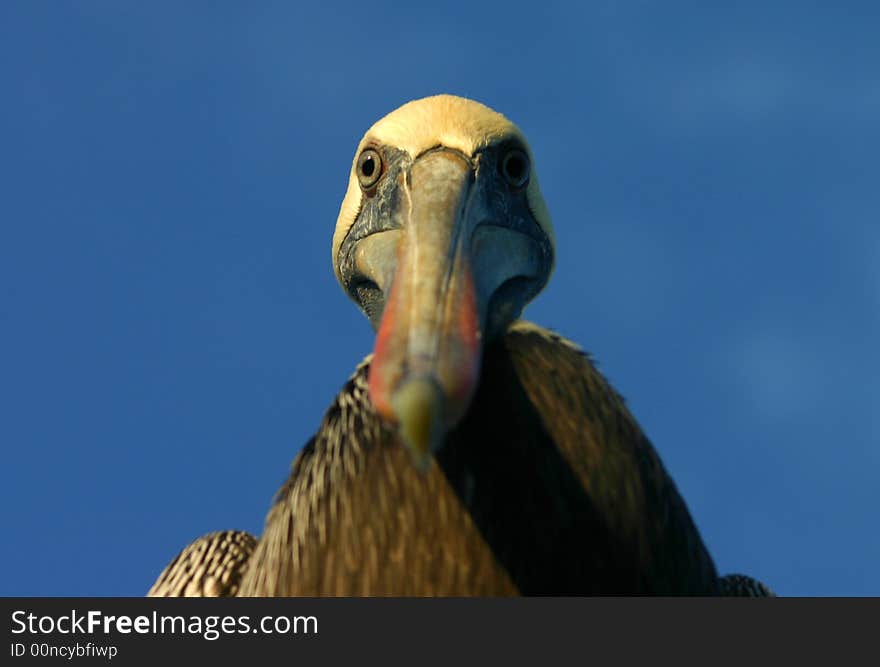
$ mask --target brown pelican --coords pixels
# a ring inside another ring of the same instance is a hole
[[[546,284],[554,265],[554,235],[529,146],[520,130],[504,116],[474,101],[443,95],[409,102],[370,127],[356,151],[332,243],[333,266],[341,286],[366,314],[377,332],[374,353],[359,366],[327,412],[319,429],[295,460],[290,477],[278,493],[258,543],[224,532],[196,540],[162,574],[150,594],[309,595],[712,594],[767,594],[756,581],[738,576],[720,578],[685,504],[657,454],[618,395],[576,345],[551,332],[518,319],[523,308]],[[219,544],[236,547],[228,559]]]

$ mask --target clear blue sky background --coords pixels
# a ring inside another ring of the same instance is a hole
[[[0,2],[0,495],[0,593],[22,595],[141,595],[180,547],[203,532],[232,527],[257,531],[295,455],[356,363],[373,346],[370,326],[334,282],[329,242],[356,142],[372,121],[411,98],[444,91],[474,97],[511,116],[529,136],[558,237],[558,264],[550,286],[528,311],[529,318],[566,334],[592,352],[651,437],[688,503],[720,570],[752,572],[786,595],[880,594],[880,49],[878,3],[742,2],[711,8],[706,2],[434,3],[430,6],[374,1],[339,5],[285,2]]]

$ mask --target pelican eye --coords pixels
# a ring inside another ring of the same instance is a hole
[[[518,148],[513,148],[506,152],[503,157],[500,164],[500,169],[503,177],[510,186],[518,188],[523,186],[528,182],[530,174],[530,166],[529,159],[525,152]]]
[[[357,175],[361,188],[365,190],[369,189],[377,183],[382,174],[382,160],[380,154],[375,149],[367,148],[358,156],[356,167]]]

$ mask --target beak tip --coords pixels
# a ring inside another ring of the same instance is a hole
[[[405,383],[395,392],[390,404],[397,420],[401,437],[413,455],[416,466],[424,472],[429,467],[433,452],[439,447],[443,436],[443,393],[436,381],[430,378],[413,378]]]

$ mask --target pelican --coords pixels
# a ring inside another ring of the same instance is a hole
[[[555,240],[548,209],[541,194],[532,151],[522,132],[506,117],[477,102],[448,94],[411,101],[379,120],[366,132],[355,154],[332,241],[333,268],[340,285],[366,315],[376,332],[374,351],[359,366],[328,409],[319,428],[294,461],[291,474],[277,494],[259,540],[235,531],[207,535],[188,546],[159,577],[150,595],[369,596],[654,594],[661,595],[770,595],[769,589],[742,574],[720,577],[686,505],[656,452],[619,396],[577,345],[550,331],[519,319],[523,308],[544,288],[554,268]]]

